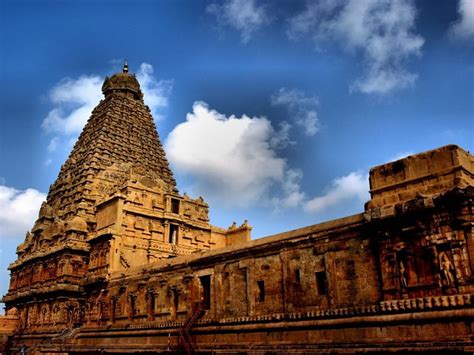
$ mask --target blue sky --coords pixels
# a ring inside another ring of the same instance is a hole
[[[146,102],[151,108],[181,191],[195,197],[202,195],[210,204],[212,224],[223,226],[249,219],[255,238],[359,212],[368,198],[367,172],[370,167],[410,154],[453,143],[473,151],[474,29],[474,0],[413,1],[409,0],[265,1],[249,0],[201,1],[42,1],[0,0],[0,240],[0,294],[6,293],[8,275],[5,268],[15,257],[15,249],[33,223],[40,203],[56,177],[92,107],[98,103],[103,78],[120,70],[125,57],[142,82]]]

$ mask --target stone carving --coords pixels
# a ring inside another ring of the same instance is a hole
[[[399,262],[399,274],[401,287],[406,288],[408,285],[408,273],[405,267],[405,265],[403,261],[401,259]]]
[[[454,272],[454,267],[449,258],[445,252],[441,252],[439,256],[439,260],[440,268],[441,273],[443,282],[444,285],[450,287],[450,286],[454,286],[455,281]]]
[[[43,202],[40,209],[39,214],[40,219],[42,217],[49,218],[53,217],[53,209],[47,202]]]

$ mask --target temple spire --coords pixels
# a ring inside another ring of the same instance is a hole
[[[123,69],[123,73],[128,73],[128,62],[126,58],[124,64]]]

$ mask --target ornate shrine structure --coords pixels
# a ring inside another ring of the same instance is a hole
[[[5,347],[15,352],[25,347],[31,353],[114,353],[182,351],[188,353],[288,353],[419,351],[433,352],[437,350],[474,351],[474,240],[473,233],[474,157],[457,146],[451,145],[372,168],[370,172],[370,200],[366,204],[364,213],[250,241],[251,227],[246,223],[224,229],[210,225],[208,217],[208,206],[201,197],[194,199],[179,193],[138,82],[125,65],[123,72],[106,79],[102,88],[105,97],[94,110],[40,210],[37,221],[17,250],[18,259],[10,265],[11,278],[9,292],[3,297],[8,315],[0,319]]]

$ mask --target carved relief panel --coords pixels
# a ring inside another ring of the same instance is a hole
[[[446,234],[453,236],[457,234],[451,231],[426,235],[420,234],[414,234],[398,233],[391,231],[390,236],[387,232],[385,236],[379,243],[379,252],[384,295],[385,299],[393,299],[402,297],[422,297],[431,295],[452,294],[458,292],[458,287],[468,278],[467,250],[464,242],[454,237],[446,238]]]

